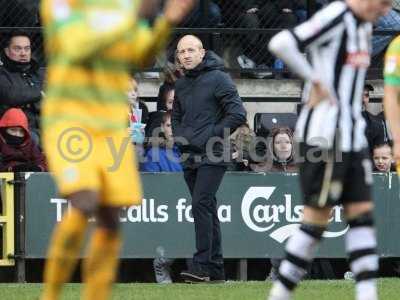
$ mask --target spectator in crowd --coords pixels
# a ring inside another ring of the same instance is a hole
[[[135,79],[131,78],[131,86],[129,91],[128,92],[128,99],[130,106],[130,113],[131,121],[135,121],[133,122],[139,121],[131,118],[135,118],[134,112],[136,108],[141,110],[141,118],[140,122],[144,124],[146,124],[148,119],[149,111],[149,110],[145,102],[139,98],[138,89],[138,85]]]
[[[156,127],[152,124],[155,129],[152,136],[147,143],[144,155],[144,161],[141,165],[141,171],[150,172],[182,172],[182,167],[180,163],[180,153],[177,147],[174,143],[171,124],[171,111],[166,112],[159,112],[162,120]]]
[[[0,0],[0,8],[1,6],[0,15],[0,27],[32,27],[38,25],[39,20],[38,19],[38,13],[37,6],[31,5],[30,10],[28,7],[28,0],[24,0],[25,4],[22,4],[21,1]],[[32,1],[29,1],[29,4],[32,4]]]
[[[268,146],[269,155],[267,155],[265,161],[257,164],[251,164],[251,170],[258,172],[295,172],[298,170],[296,165],[294,149],[293,133],[291,129],[287,127],[281,127],[277,128],[272,128],[270,136],[268,140],[269,148]]]
[[[160,111],[170,111],[173,109],[173,105],[175,94],[175,89],[174,84],[164,84],[164,85],[160,87],[157,103],[157,109]]]
[[[192,197],[192,211],[195,225],[196,247],[197,251],[193,256],[193,268],[180,274],[188,282],[225,281],[223,257],[221,245],[221,236],[219,220],[217,214],[217,202],[215,197],[226,170],[226,164],[223,158],[223,143],[214,143],[209,146],[207,145],[211,138],[223,137],[226,131],[230,134],[238,127],[246,122],[246,113],[233,81],[224,70],[223,60],[211,51],[205,51],[201,41],[195,36],[187,35],[180,40],[177,47],[178,58],[185,70],[185,75],[176,82],[175,96],[172,119],[173,134],[175,139],[179,138],[187,142],[180,141],[181,150],[188,154],[184,164],[184,177]]]
[[[0,171],[3,172],[41,172],[47,170],[46,160],[39,148],[31,138],[27,118],[23,111],[17,108],[10,108],[5,112],[0,120]]]
[[[3,65],[0,68],[0,116],[8,109],[12,107],[21,108],[27,116],[32,138],[35,142],[39,143],[40,121],[40,102],[42,98],[43,72],[39,68],[38,63],[31,57],[31,43],[29,35],[23,32],[15,31],[10,34],[7,40],[6,46],[0,56]]]
[[[289,28],[293,27],[298,23],[306,20],[306,12],[304,0],[272,0],[268,1],[262,0],[250,0],[246,1],[236,0],[231,1],[224,1],[223,6],[224,17],[228,26],[246,28],[250,29],[257,28]],[[238,63],[242,69],[265,69],[254,72],[245,72],[253,77],[260,78],[270,77],[272,73],[265,70],[270,67],[274,67],[280,71],[283,69],[283,64],[279,63],[268,66],[270,56],[266,55],[267,50],[265,47],[270,37],[264,34],[259,35],[254,33],[239,36],[242,52],[237,58]]]
[[[228,168],[229,171],[250,171],[249,165],[250,149],[251,145],[250,145],[255,137],[254,133],[249,127],[247,123],[240,126],[232,133],[230,137],[232,150],[232,164]]]
[[[366,122],[366,130],[365,132],[367,139],[371,156],[372,156],[372,152],[375,145],[380,145],[384,143],[388,142],[387,137],[385,137],[385,128],[381,120],[367,110],[370,98],[370,92],[374,90],[373,86],[369,84],[364,85],[363,102],[363,109],[362,114]]]
[[[390,145],[388,144],[383,144],[381,145],[376,145],[373,150],[373,154],[374,170],[380,172],[386,172],[395,171],[395,166],[392,153],[392,149]]]
[[[171,112],[159,111],[161,112],[152,112],[148,125],[153,128],[152,133],[145,147],[144,156],[140,165],[140,170],[144,172],[182,172],[182,167],[180,163],[180,153],[173,141],[171,122]],[[153,264],[156,281],[158,283],[172,283],[170,272],[174,259],[163,257],[158,257],[154,259]]]
[[[179,27],[190,27],[194,28],[203,27],[207,28],[212,27],[210,28],[217,27],[221,22],[221,12],[220,8],[216,2],[212,0],[209,0],[207,7],[202,1],[198,1],[195,7],[189,15]],[[208,10],[205,13],[204,8]]]
[[[149,117],[149,114],[147,106],[138,96],[138,86],[136,80],[132,78],[131,81],[131,88],[128,92],[128,98],[130,110],[129,113],[129,133],[131,137],[132,142],[136,145],[135,150],[140,158],[143,153],[143,149],[142,145],[144,141],[145,135],[145,127]]]
[[[247,123],[240,126],[234,131],[230,137],[231,141],[232,153],[232,164],[228,166],[228,171],[251,171],[250,164],[259,162],[263,161],[265,156],[266,150],[265,144],[256,142],[256,135],[253,130],[252,131]]]
[[[386,15],[379,18],[375,25],[375,30],[385,30],[400,31],[400,1],[393,1],[393,8]],[[374,35],[372,39],[372,56],[376,56],[383,52],[386,47],[387,47],[394,36],[392,33],[388,35]]]
[[[157,105],[157,111],[165,111],[170,110],[166,105],[166,96],[168,92],[175,89],[175,83],[178,79],[184,75],[182,67],[178,60],[176,55],[176,51],[174,51],[173,59],[174,57],[174,64],[168,61],[163,73],[164,75],[164,83],[160,86],[158,94]]]

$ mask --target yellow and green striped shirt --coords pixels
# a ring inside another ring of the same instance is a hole
[[[47,87],[42,111],[43,115],[43,127],[50,126],[55,122],[66,121],[76,122],[95,129],[117,129],[126,127],[128,106],[126,93],[129,88],[129,71],[133,66],[140,67],[146,66],[165,45],[168,39],[171,29],[169,23],[162,17],[158,18],[152,30],[145,22],[137,20],[137,13],[141,0],[42,0],[41,9],[45,35],[45,48],[48,60]]]
[[[391,85],[400,86],[400,34],[391,42],[385,55],[384,78],[385,85]]]

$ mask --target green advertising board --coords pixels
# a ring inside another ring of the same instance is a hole
[[[227,173],[217,194],[219,207],[218,214],[221,222],[224,256],[228,258],[264,258],[281,256],[283,244],[299,224],[303,208],[296,174]],[[194,228],[191,210],[191,199],[181,174],[156,174],[144,173],[142,177],[144,189],[144,197],[142,207],[125,207],[121,212],[120,219],[124,237],[124,246],[121,254],[121,258],[152,258],[162,251],[167,256],[173,258],[190,257],[194,250]],[[27,258],[44,258],[50,237],[55,224],[61,220],[63,211],[68,207],[67,201],[58,197],[55,185],[49,174],[45,173],[26,174],[25,194],[26,198],[26,232],[25,249]],[[378,232],[380,255],[387,257],[400,257],[400,245],[396,236],[400,229],[400,213],[399,186],[397,176],[393,174],[375,174],[374,195],[376,207],[375,213]],[[325,238],[317,257],[337,258],[345,257],[343,238],[348,229],[342,207],[337,207],[333,212],[329,227],[324,234]]]

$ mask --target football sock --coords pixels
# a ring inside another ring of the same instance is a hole
[[[44,273],[44,277],[45,285],[42,300],[58,300],[61,289],[63,283],[67,282],[70,278],[76,265],[79,252],[81,248],[87,226],[87,217],[75,208],[71,208],[71,210],[65,214],[62,221],[55,228],[51,241]]]
[[[350,267],[355,277],[356,283],[356,300],[378,300],[377,292],[376,279],[379,267],[379,259],[376,250],[377,245],[372,213],[367,213],[348,221],[350,228],[345,237],[346,250],[348,254]]]
[[[111,291],[111,286],[115,279],[118,266],[118,256],[121,245],[121,239],[118,231],[113,231],[103,228],[97,228],[93,234],[88,251],[88,255],[83,264],[83,277],[86,284],[84,290],[82,299],[87,300],[102,300],[109,299],[109,295]]]
[[[302,224],[299,229],[295,232],[289,240],[286,246],[286,255],[279,268],[278,280],[274,284],[271,290],[270,297],[271,300],[280,299],[285,300],[290,298],[292,292],[302,278],[306,275],[307,271],[311,264],[316,250],[323,233],[325,231],[325,227],[318,225],[306,224]]]

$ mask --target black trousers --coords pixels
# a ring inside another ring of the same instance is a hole
[[[215,196],[217,192],[226,170],[226,166],[206,165],[201,165],[196,168],[189,168],[184,170],[184,177],[192,197],[192,212],[194,220],[196,241],[196,251],[193,256],[193,264],[199,266],[203,270],[209,273],[211,277],[218,277],[222,275],[224,271],[223,262],[223,257],[221,243],[221,236],[220,225],[217,213],[217,201]]]

